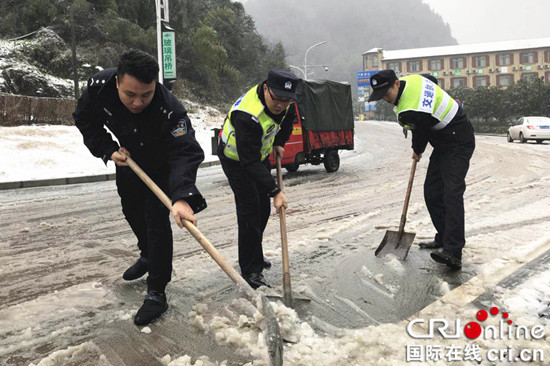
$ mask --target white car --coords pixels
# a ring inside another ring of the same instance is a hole
[[[522,143],[524,143],[528,140],[534,140],[538,143],[541,143],[545,140],[550,140],[550,118],[546,117],[522,117],[512,126],[508,129],[507,138],[507,142],[513,142],[514,140],[518,140]]]

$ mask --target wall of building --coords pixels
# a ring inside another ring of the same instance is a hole
[[[367,53],[363,56],[364,71],[393,68],[399,76],[421,73],[430,73],[437,78],[441,86],[446,89],[458,86],[474,87],[479,86],[495,86],[500,85],[506,87],[507,82],[514,83],[523,78],[534,77],[543,77],[546,82],[550,82],[550,47],[530,50],[504,50],[495,52],[455,55],[446,55],[424,58],[387,60],[383,58],[383,51]],[[438,70],[429,67],[438,61],[442,65]],[[462,59],[462,65],[457,65],[455,59]],[[510,62],[503,62],[508,58]]]

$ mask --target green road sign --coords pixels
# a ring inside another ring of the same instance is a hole
[[[163,61],[163,79],[176,79],[176,68],[175,45],[175,33],[172,31],[162,32],[162,39]]]

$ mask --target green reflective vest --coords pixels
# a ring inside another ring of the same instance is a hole
[[[429,113],[440,122],[430,128],[433,130],[439,130],[444,128],[455,116],[459,108],[458,103],[436,84],[421,75],[411,75],[400,78],[400,82],[405,80],[406,84],[397,106],[393,108],[399,120],[399,114],[406,111],[415,111]]]
[[[263,131],[262,140],[262,144],[260,152],[262,162],[271,153],[275,137],[281,126],[265,113],[264,107],[257,94],[257,86],[255,86],[240,97],[232,106],[224,122],[221,138],[225,145],[224,152],[225,156],[233,160],[239,161],[237,149],[237,144],[235,134],[235,130],[231,122],[231,116],[233,111],[242,111],[251,115],[253,121],[259,123]]]

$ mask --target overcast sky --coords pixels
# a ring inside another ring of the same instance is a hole
[[[458,1],[444,0],[423,0],[430,5],[435,12],[440,14],[445,21],[449,24],[453,35],[460,44],[513,40],[521,39],[550,37],[550,0],[462,0]]]
[[[550,37],[550,0],[426,0],[422,0],[427,3],[450,25],[453,35],[460,44],[476,43],[522,39]],[[239,0],[245,4],[247,0]],[[338,1],[336,0],[324,0],[328,1]]]

